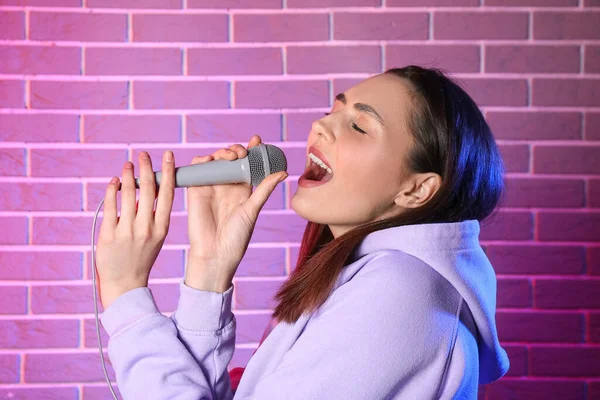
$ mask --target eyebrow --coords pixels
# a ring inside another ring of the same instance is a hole
[[[354,108],[359,111],[366,113],[370,115],[375,119],[382,125],[385,126],[382,118],[378,112],[371,106],[367,104],[361,103],[355,103]],[[344,93],[340,93],[336,95],[335,99],[343,103],[343,104],[347,104],[347,100]]]

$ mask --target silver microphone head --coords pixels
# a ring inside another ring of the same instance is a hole
[[[267,175],[283,171],[287,171],[287,161],[285,155],[281,149],[273,145],[263,143],[248,149],[248,159],[250,167],[251,181],[251,186],[258,186]]]

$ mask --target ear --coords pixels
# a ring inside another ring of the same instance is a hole
[[[422,206],[433,197],[441,185],[442,181],[441,177],[435,173],[427,173],[425,174],[415,174],[407,180],[394,200],[397,205],[406,208],[414,208]]]

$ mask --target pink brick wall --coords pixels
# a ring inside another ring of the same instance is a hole
[[[192,157],[235,143],[244,143],[255,133],[287,151],[291,177],[275,192],[260,217],[252,243],[237,275],[234,307],[238,319],[237,350],[231,366],[245,365],[261,336],[273,304],[271,297],[294,265],[305,222],[295,215],[288,205],[304,160],[305,140],[311,121],[329,109],[333,95],[366,77],[395,66],[413,63],[442,67],[453,73],[482,107],[492,127],[507,165],[507,200],[494,222],[483,228],[481,238],[498,274],[498,332],[513,362],[507,377],[480,390],[480,399],[600,399],[600,17],[599,0],[0,0],[0,356],[0,398],[39,399],[108,399],[99,363],[94,333],[89,242],[92,217],[110,177],[119,173],[122,163],[146,149],[155,158],[165,149],[173,149],[179,164],[188,164]],[[184,266],[187,237],[183,192],[177,194],[171,231],[150,280],[159,305],[166,314],[173,311]]]

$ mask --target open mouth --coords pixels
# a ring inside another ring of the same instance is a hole
[[[333,178],[333,173],[331,173],[327,170],[316,163],[312,159],[310,163],[306,169],[303,175],[305,179],[314,181],[327,182]]]

